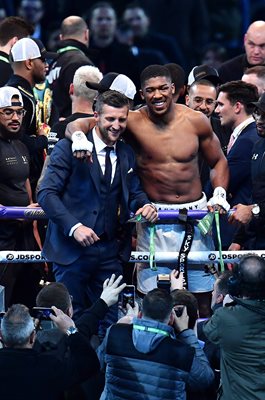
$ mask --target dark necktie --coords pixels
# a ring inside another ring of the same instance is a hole
[[[113,149],[114,151],[114,147],[110,146],[106,146],[105,149],[106,153],[105,158],[105,174],[104,176],[107,189],[108,191],[109,189],[111,184],[112,170],[112,166],[110,157],[110,153]]]

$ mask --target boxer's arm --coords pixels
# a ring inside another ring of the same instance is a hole
[[[88,141],[86,137],[87,132],[92,129],[95,125],[95,120],[92,116],[91,118],[80,118],[76,120],[69,123],[66,128],[65,133],[65,137],[69,139],[73,142],[72,148],[73,154],[76,158],[90,158],[92,150],[91,147],[91,142]]]
[[[215,190],[213,196],[208,203],[211,212],[214,206],[220,206],[226,211],[228,211],[230,207],[226,200],[226,190],[228,186],[229,182],[229,170],[227,160],[222,151],[219,139],[217,137],[212,131],[211,126],[208,120],[203,122],[205,123],[204,129],[204,133],[200,135],[200,148],[203,156],[211,169],[210,178],[212,186]]]

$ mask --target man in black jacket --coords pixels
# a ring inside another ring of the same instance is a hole
[[[244,53],[231,59],[222,64],[218,70],[220,78],[223,83],[234,80],[240,80],[245,70],[246,69],[252,66],[259,65],[265,65],[265,21],[255,21],[249,26],[244,38],[245,55]]]
[[[46,60],[55,57],[56,53],[48,53],[40,40],[27,38],[23,38],[15,43],[11,50],[11,63],[14,73],[9,80],[7,84],[9,86],[16,87],[21,93],[26,113],[24,118],[22,127],[24,130],[24,134],[22,140],[28,148],[31,156],[30,171],[30,180],[33,192],[35,190],[36,184],[41,172],[44,160],[44,150],[47,146],[47,132],[37,126],[36,115],[36,101],[34,95],[33,89],[36,83],[40,83],[44,81],[46,77],[47,64]]]
[[[84,336],[79,332],[71,318],[62,312],[59,308],[53,307],[54,315],[50,315],[50,317],[63,334],[68,336],[66,340],[69,347],[69,358],[61,357],[58,352],[52,353],[40,353],[32,348],[36,338],[33,320],[30,315],[28,309],[24,306],[20,304],[14,304],[7,312],[3,318],[1,325],[1,339],[5,347],[0,350],[0,363],[2,372],[0,379],[2,399],[17,399],[26,398],[30,400],[37,399],[57,399],[59,394],[73,385],[87,379],[98,371],[99,365],[96,354]]]
[[[80,67],[86,65],[93,65],[93,64],[88,55],[89,31],[86,23],[81,17],[75,16],[69,16],[62,21],[60,38],[61,42],[58,50],[59,56],[52,66],[48,76],[48,80],[53,90],[53,99],[56,107],[57,107],[60,117],[68,117],[71,113],[71,101],[69,93],[69,89],[70,85],[73,81],[75,71]]]

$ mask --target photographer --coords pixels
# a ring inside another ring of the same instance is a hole
[[[159,399],[184,399],[186,384],[196,388],[206,387],[213,381],[213,373],[203,352],[199,347],[197,339],[192,330],[188,329],[188,319],[186,307],[184,308],[182,316],[178,319],[173,309],[172,297],[165,290],[155,289],[144,296],[142,310],[138,318],[138,306],[134,310],[127,304],[128,314],[118,322],[110,327],[102,344],[97,350],[102,369],[106,365],[106,381],[104,390],[101,396],[101,400],[112,398],[116,400],[125,398],[125,392],[127,399],[141,399],[146,398]],[[176,341],[174,330],[179,333]],[[150,377],[147,381],[147,372]],[[117,381],[120,385],[114,385]]]
[[[221,384],[219,398],[222,400],[240,400],[244,399],[253,400],[264,400],[265,386],[265,379],[263,371],[265,370],[265,361],[264,357],[265,339],[264,335],[265,329],[265,260],[253,254],[241,258],[239,264],[235,266],[232,277],[229,278],[228,285],[228,290],[234,301],[221,308],[217,309],[211,318],[204,326],[204,332],[208,339],[214,343],[220,345],[221,351]]]
[[[1,399],[5,399],[50,400],[57,399],[62,392],[70,387],[87,379],[97,371],[99,367],[97,357],[87,340],[76,328],[74,323],[71,318],[55,307],[52,307],[54,314],[49,315],[55,325],[62,333],[65,337],[70,350],[68,358],[60,358],[58,353],[51,352],[41,353],[37,352],[33,347],[36,339],[36,334],[33,320],[30,315],[28,308],[20,304],[15,304],[9,308],[2,320],[1,327],[1,340],[4,346],[0,351],[0,364],[1,372],[0,376],[1,394]]]
[[[98,329],[99,321],[103,319],[111,306],[118,302],[119,295],[126,285],[125,283],[121,284],[120,283],[123,277],[120,275],[117,279],[113,273],[110,278],[106,279],[103,285],[103,290],[100,297],[89,309],[85,310],[81,316],[75,321],[77,327],[80,332],[89,339],[94,335],[98,335]],[[37,307],[44,307],[49,308],[54,305],[60,309],[71,318],[73,317],[72,297],[64,284],[57,282],[53,282],[48,285],[43,287],[36,298],[36,303]],[[61,333],[51,321],[44,318],[41,320],[40,325],[42,329],[38,331],[37,336],[38,343],[42,346],[43,349],[56,348],[58,345],[62,337]]]

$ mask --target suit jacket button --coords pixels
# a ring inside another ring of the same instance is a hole
[[[97,215],[97,211],[94,210],[93,213],[95,215]]]

